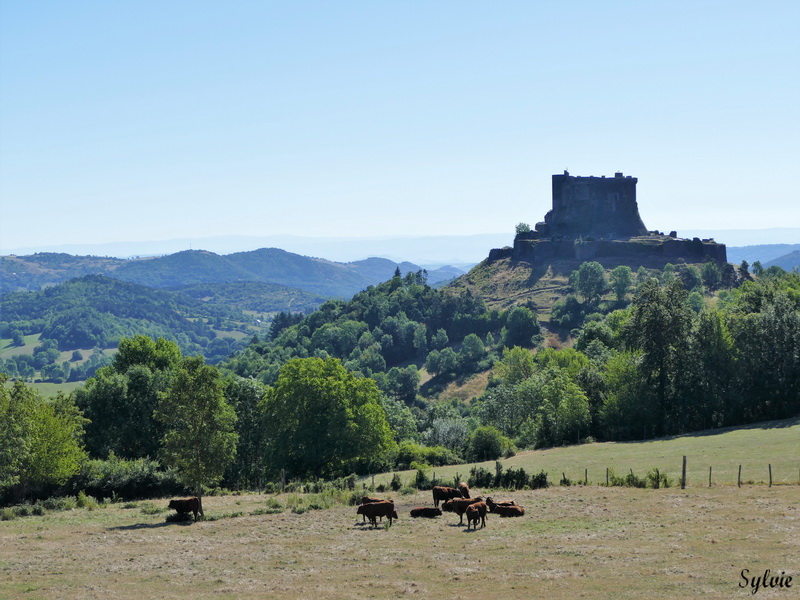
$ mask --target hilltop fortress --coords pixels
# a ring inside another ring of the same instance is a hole
[[[533,263],[556,260],[584,261],[593,260],[623,261],[642,260],[667,263],[683,259],[691,264],[710,259],[722,263],[727,262],[726,247],[710,239],[682,239],[673,231],[666,235],[657,231],[648,231],[639,215],[636,193],[638,179],[618,173],[613,177],[575,177],[566,172],[552,176],[552,208],[531,232],[516,234],[513,247],[492,250],[489,255],[489,262],[507,257]]]

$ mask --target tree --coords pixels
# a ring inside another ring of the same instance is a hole
[[[761,277],[764,271],[764,269],[761,262],[757,260],[757,261],[754,262],[752,266],[753,272],[757,277]]]
[[[610,275],[611,283],[611,287],[619,303],[623,302],[633,283],[633,278],[631,269],[628,266],[622,265],[613,269]]]
[[[437,330],[432,339],[432,344],[433,348],[437,350],[441,350],[445,348],[449,342],[448,336],[445,330],[441,328]]]
[[[459,356],[460,368],[461,372],[471,372],[476,368],[478,364],[484,357],[486,353],[485,346],[477,334],[471,333],[464,338]]]
[[[115,355],[112,363],[115,370],[119,373],[124,373],[133,365],[145,365],[152,371],[161,371],[171,369],[181,361],[181,351],[177,344],[164,338],[153,339],[143,335],[137,335],[131,338],[123,338],[119,343],[118,351]]]
[[[236,432],[238,436],[238,444],[235,458],[228,468],[225,479],[236,484],[238,488],[255,489],[263,485],[266,468],[264,457],[265,440],[262,426],[261,403],[266,391],[266,386],[255,380],[232,376],[225,381],[225,397],[236,413]]]
[[[53,400],[44,400],[37,391],[17,380],[10,390],[5,387],[6,377],[0,374],[0,493],[11,487],[18,500],[25,498],[28,492],[45,490],[49,487],[64,484],[79,468],[85,456],[82,444],[83,427],[85,420],[68,396],[59,393]]]
[[[531,232],[530,224],[521,222],[516,225],[515,230],[516,235],[526,234]]]
[[[709,261],[704,263],[701,269],[701,275],[703,283],[708,290],[715,290],[719,287],[722,280],[722,274],[717,264],[713,261]]]
[[[155,418],[164,424],[166,431],[163,437],[161,454],[164,464],[175,468],[181,480],[194,490],[200,502],[200,515],[204,516],[202,505],[202,486],[215,483],[221,479],[227,467],[235,457],[238,436],[235,430],[236,414],[225,398],[223,381],[217,368],[205,364],[203,357],[191,357],[183,359],[167,391],[160,394]]]
[[[506,347],[521,346],[533,346],[533,336],[540,334],[540,327],[536,315],[528,308],[519,306],[512,309],[508,315],[506,325],[504,328],[503,342]]]
[[[483,461],[490,460],[494,460],[502,456],[508,450],[512,447],[511,443],[497,428],[490,426],[480,426],[473,431],[470,435],[467,444],[467,453],[470,458]]]
[[[515,345],[513,348],[504,348],[502,359],[495,366],[495,371],[498,377],[505,383],[509,385],[515,385],[532,376],[534,372],[534,363],[533,356],[529,350]]]
[[[658,413],[655,420],[658,429],[652,433],[657,435],[672,432],[674,424],[682,418],[676,412],[676,385],[685,365],[692,321],[692,312],[687,300],[687,293],[680,281],[674,280],[663,287],[654,279],[650,279],[642,286],[633,303],[631,316],[625,324],[627,345],[632,350],[638,349],[642,351],[641,367],[656,399],[655,404]]]
[[[583,262],[578,270],[572,272],[569,279],[571,285],[575,290],[577,294],[584,297],[586,303],[590,305],[596,304],[602,295],[606,293],[608,286],[605,270],[601,264],[595,261]]]
[[[742,274],[748,274],[749,272],[749,265],[748,261],[744,260],[743,259],[740,265],[740,270]]]
[[[337,359],[306,358],[289,360],[281,369],[275,387],[268,390],[264,400],[264,427],[267,440],[267,456],[274,474],[283,470],[290,477],[331,476],[344,474],[359,463],[377,467],[384,464],[393,445],[392,434],[380,401],[380,394],[374,380],[358,377],[347,371]]]

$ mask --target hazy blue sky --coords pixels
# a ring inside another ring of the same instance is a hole
[[[639,178],[638,199],[644,223],[653,230],[800,227],[800,1],[616,1],[432,2],[98,1],[1,0],[0,17],[0,250],[58,244],[264,234],[355,236],[513,232],[516,222],[538,222],[550,207],[550,176],[567,168],[574,175],[610,175],[619,170]]]

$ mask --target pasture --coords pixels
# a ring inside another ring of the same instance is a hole
[[[657,469],[668,475],[674,485],[680,485],[682,457],[687,455],[687,486],[692,487],[708,487],[708,469],[712,466],[712,484],[717,485],[737,485],[738,467],[742,464],[742,482],[747,483],[769,483],[768,465],[772,465],[774,484],[800,484],[800,416],[789,419],[770,421],[744,426],[701,431],[690,434],[637,442],[613,442],[595,443],[521,452],[511,458],[500,461],[504,468],[523,468],[532,475],[543,470],[548,473],[548,481],[557,484],[564,473],[573,483],[583,482],[587,471],[589,484],[606,484],[606,468],[612,469],[617,475],[624,476],[632,469],[637,476],[644,477],[650,469]],[[467,479],[471,466],[478,465],[494,473],[495,461],[432,468],[430,474],[451,482],[458,473],[460,479]],[[376,485],[389,483],[392,473],[374,476]],[[404,481],[413,481],[414,471],[399,472]]]
[[[759,590],[757,598],[797,598],[800,587],[800,496],[797,485],[652,489],[557,486],[544,490],[496,493],[497,498],[514,499],[528,511],[523,518],[503,519],[490,514],[486,528],[468,532],[452,513],[436,519],[410,519],[412,506],[431,503],[430,491],[394,497],[400,519],[390,528],[363,526],[352,505],[302,513],[261,514],[268,498],[260,494],[204,498],[208,521],[183,524],[165,522],[166,512],[152,514],[154,507],[166,507],[167,502],[116,504],[94,510],[78,509],[0,522],[0,598],[48,599],[133,598],[394,598],[406,596],[424,598],[693,598],[701,595],[711,598],[753,597],[749,589],[740,588],[742,568],[762,575],[765,569],[793,576],[792,589]]]

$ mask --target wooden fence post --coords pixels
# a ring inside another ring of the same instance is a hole
[[[656,469],[656,475],[654,487],[656,489],[660,489],[660,473],[659,469]]]
[[[709,466],[709,487],[713,486],[712,485],[712,466]]]
[[[606,485],[608,488],[609,484],[609,469],[607,466],[606,473]]]
[[[772,475],[772,471],[771,464],[768,465],[769,469],[769,487],[772,487],[773,480]]]
[[[588,468],[586,468],[585,471],[585,480],[584,484],[587,485],[588,485]]]
[[[681,489],[685,489],[686,485],[686,473],[687,459],[685,455],[683,457],[682,469],[681,488]]]
[[[742,465],[739,465],[738,474],[738,487],[741,487],[741,477]]]

